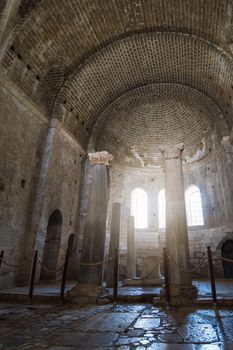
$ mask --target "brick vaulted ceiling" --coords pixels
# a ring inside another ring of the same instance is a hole
[[[170,95],[174,92],[179,109],[186,112],[182,118],[193,118],[193,125],[207,129],[211,126],[209,109],[205,106],[212,104],[213,120],[219,117],[220,112],[224,115],[228,128],[232,128],[233,67],[231,48],[233,35],[232,16],[233,1],[215,0],[61,0],[22,0],[15,29],[14,39],[6,53],[2,64],[7,73],[34,99],[48,111],[49,115],[59,116],[62,110],[64,128],[74,136],[83,148],[87,148],[93,128],[100,117],[109,119],[105,111],[123,96],[144,86],[152,85],[161,92],[161,86],[156,88],[156,84],[169,84],[181,86],[179,93],[173,87],[169,90],[169,101],[175,101]],[[150,108],[139,112],[134,119],[128,105],[118,105],[120,114],[123,108],[131,116],[131,123],[127,123],[129,139],[134,127],[134,122],[139,124],[151,118]],[[207,111],[201,113],[203,123],[197,113],[191,113],[194,101],[187,96],[194,91],[203,97],[199,99],[200,109]],[[162,109],[168,128],[172,125],[167,118],[175,119],[172,104],[170,109]],[[190,155],[194,153],[200,143],[200,139],[193,137],[193,146],[189,143]],[[151,99],[151,89],[142,88],[144,100]],[[158,115],[161,105],[155,99],[154,106],[154,116]],[[112,138],[112,144],[104,144],[113,151],[118,147]],[[137,102],[134,95],[134,104],[145,105],[139,93]],[[151,149],[145,150],[142,146],[138,153],[151,153]],[[134,139],[130,145],[140,147],[141,141],[136,145]],[[169,137],[169,129],[161,137]],[[142,140],[146,131],[142,129],[141,136]],[[100,138],[99,144],[105,146]]]
[[[205,155],[208,148],[212,146],[211,138],[213,139],[213,130],[221,128],[220,121],[221,116],[219,111],[215,104],[203,94],[196,90],[183,85],[161,83],[161,84],[146,85],[132,90],[121,96],[108,106],[98,119],[93,131],[90,146],[99,150],[106,149],[115,156],[115,161],[118,165],[123,163],[129,166],[157,166],[161,164],[162,159],[160,149],[161,145],[171,146],[175,144],[185,142],[185,149],[183,155],[184,161],[190,161],[190,159],[199,158]],[[217,140],[219,135],[216,133]]]

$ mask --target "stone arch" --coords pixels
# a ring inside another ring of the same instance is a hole
[[[55,270],[57,267],[59,253],[61,238],[61,231],[63,220],[61,210],[57,209],[52,212],[49,218],[48,223],[46,235],[43,255],[42,264],[46,269],[41,268],[41,274],[40,278],[43,280],[56,280],[56,272],[49,272],[45,270]]]
[[[233,232],[226,232],[224,236],[220,241],[216,248],[217,252],[221,254],[221,253],[223,246],[227,240],[233,240]]]
[[[38,89],[38,94],[40,98],[40,99],[46,107],[48,111],[48,112],[52,112],[53,106],[54,101],[59,91],[62,86],[64,79],[64,69],[62,66],[58,65],[53,65],[49,70],[45,76],[40,83]],[[53,112],[57,112],[57,110]]]

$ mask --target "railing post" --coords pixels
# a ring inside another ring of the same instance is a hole
[[[212,258],[212,254],[210,246],[208,246],[207,249],[208,260],[209,272],[210,281],[211,285],[212,297],[214,306],[218,305],[217,304],[217,298],[216,291],[215,280],[213,264]]]
[[[36,249],[34,253],[32,265],[30,278],[29,293],[29,302],[32,302],[34,286],[36,270],[38,256],[38,252]]]
[[[118,290],[118,266],[119,254],[119,250],[117,249],[115,249],[114,264],[114,275],[113,292],[113,302],[115,303],[117,302]]]
[[[69,249],[67,248],[65,260],[63,271],[61,287],[60,294],[60,299],[63,303],[64,301],[65,288],[66,282],[68,269],[69,259]]]
[[[164,269],[164,273],[165,291],[165,296],[166,306],[169,307],[170,305],[170,292],[169,283],[168,266],[168,262],[167,249],[165,248],[163,248],[163,253]]]
[[[0,254],[0,267],[1,269],[2,261],[2,260],[4,256],[4,251],[2,250]]]

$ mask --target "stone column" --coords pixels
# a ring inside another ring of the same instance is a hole
[[[108,166],[113,157],[106,152],[98,152],[96,153],[89,153],[89,157],[91,169],[90,182],[87,211],[84,230],[84,234],[80,262],[80,268],[78,274],[78,285],[73,288],[69,293],[70,298],[74,301],[81,303],[95,302],[99,292],[101,292],[103,277],[104,256],[105,248],[106,226],[109,196],[109,181]]]
[[[108,264],[107,271],[106,286],[110,288],[113,288],[114,278],[114,266],[115,250],[118,249],[119,251],[120,233],[121,213],[121,204],[119,203],[113,203],[112,214],[111,226],[110,239],[109,247]]]
[[[187,227],[186,216],[183,178],[182,160],[181,158],[184,147],[182,143],[173,147],[168,147],[164,146],[160,147],[163,157],[164,162],[165,184],[166,206],[166,247],[171,258],[168,263],[169,269],[170,292],[173,304],[182,304],[194,297],[195,297],[195,288],[192,287],[190,274],[184,271],[189,270],[189,251]]]
[[[136,275],[136,261],[135,242],[134,222],[134,218],[133,216],[129,216],[128,218],[127,225],[127,273],[129,277],[135,277]]]
[[[222,160],[223,159],[218,158],[217,161],[219,169],[221,169],[221,176],[222,182],[221,180],[222,188],[222,194],[225,198],[225,205],[223,210],[227,215],[226,219],[225,219],[228,223],[232,222],[233,212],[232,201],[233,203],[233,191],[232,187],[233,181],[233,129],[232,127],[231,136],[229,137],[227,136],[222,138],[222,144],[224,148],[225,153],[224,166]]]

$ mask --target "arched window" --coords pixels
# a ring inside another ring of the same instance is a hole
[[[165,228],[166,224],[165,211],[165,190],[163,189],[159,192],[158,199],[158,214],[159,224],[159,228]]]
[[[185,193],[185,200],[186,208],[187,222],[188,226],[204,225],[203,216],[202,207],[201,196],[199,188],[196,186],[192,185],[190,186],[189,186]]]
[[[140,188],[137,188],[132,191],[131,196],[131,215],[134,216],[135,226],[135,228],[142,229],[144,229],[148,227],[148,210],[147,206],[148,198],[147,194],[144,190]]]

